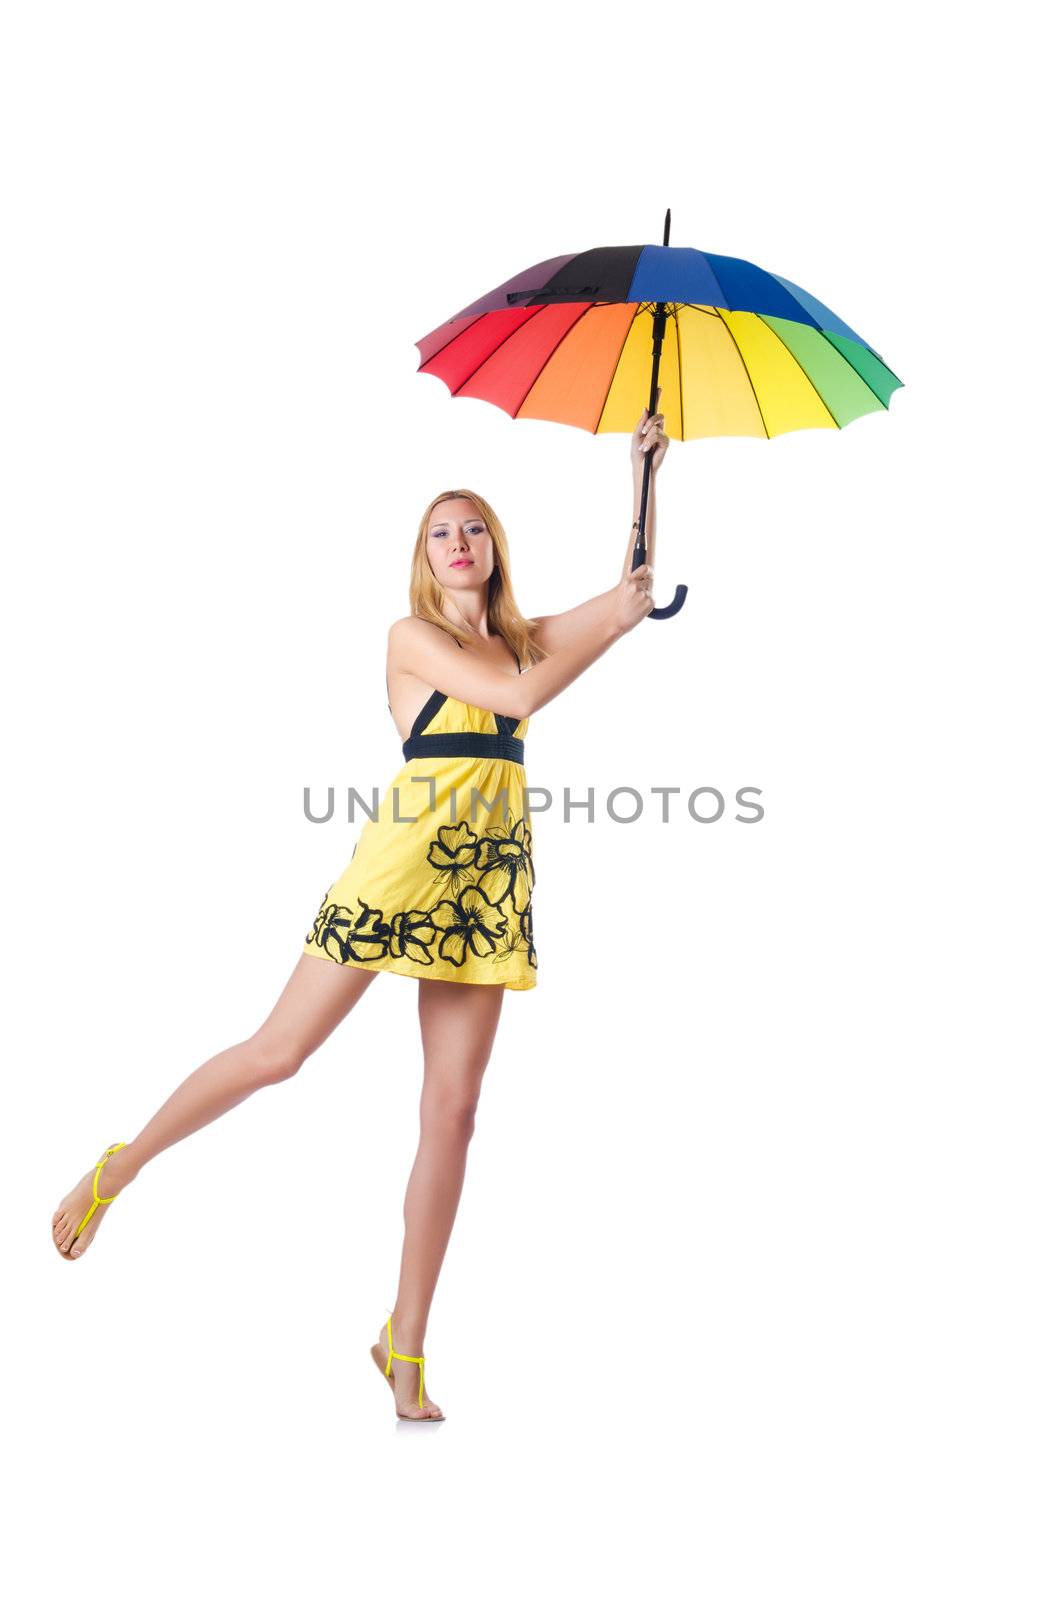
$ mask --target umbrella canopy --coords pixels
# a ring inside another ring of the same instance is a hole
[[[512,416],[562,422],[594,432],[631,432],[639,423],[652,380],[654,316],[661,310],[668,320],[656,380],[667,395],[667,433],[676,440],[727,434],[768,438],[801,428],[841,428],[859,416],[884,409],[901,382],[872,347],[824,304],[796,284],[739,258],[665,244],[599,248],[539,262],[475,301],[419,341],[420,371],[442,378],[453,395],[487,400]]]

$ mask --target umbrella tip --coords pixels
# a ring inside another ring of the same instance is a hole
[[[671,214],[670,208],[667,208],[664,227],[664,235],[663,242],[664,246],[668,246],[669,242]]]

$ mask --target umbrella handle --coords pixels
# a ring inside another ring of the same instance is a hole
[[[676,586],[673,600],[666,607],[655,607],[648,613],[648,617],[658,620],[664,620],[676,615],[683,605],[688,592],[686,584],[680,583]],[[630,569],[631,573],[644,564],[646,557],[646,547],[641,529],[638,526],[638,536],[634,547]]]
[[[680,583],[676,585],[673,601],[666,607],[654,607],[648,614],[649,618],[659,620],[666,619],[676,615],[683,605],[687,594],[687,586]]]
[[[640,514],[630,569],[634,571],[646,561],[646,544],[644,530],[646,518],[652,458],[656,447],[645,455]],[[653,608],[647,615],[656,620],[664,620],[676,615],[682,607],[688,592],[686,584],[678,584],[675,589],[674,597],[668,606]],[[657,372],[653,377],[653,401],[655,400]]]

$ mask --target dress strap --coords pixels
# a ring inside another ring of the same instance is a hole
[[[423,705],[412,726],[409,737],[403,748],[408,745],[422,734],[449,697],[445,694],[438,690],[433,690],[427,701]],[[457,639],[458,646],[463,648]]]
[[[418,714],[411,728],[409,738],[414,739],[423,733],[438,712],[445,703],[448,697],[440,691],[434,689]]]

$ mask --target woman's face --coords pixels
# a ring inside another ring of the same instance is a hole
[[[431,512],[427,533],[427,552],[433,574],[443,587],[457,591],[475,590],[487,582],[493,569],[493,543],[484,520],[472,502],[462,497],[440,501]]]

